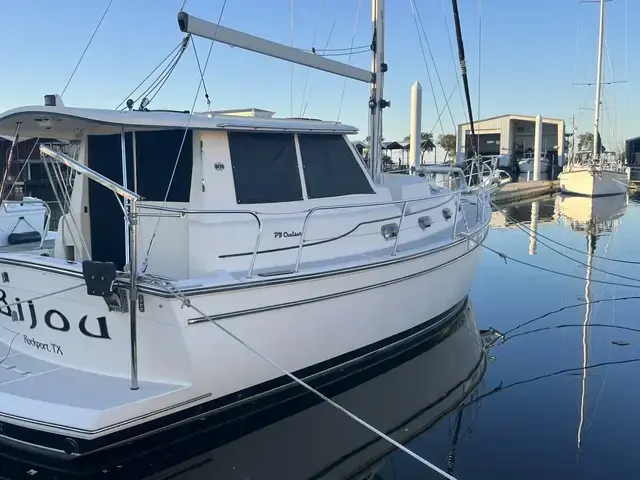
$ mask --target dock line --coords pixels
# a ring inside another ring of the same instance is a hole
[[[168,282],[162,282],[155,279],[150,280],[168,293],[169,293],[182,302],[184,306],[191,308],[204,318],[209,319],[214,325],[260,358],[273,366],[286,376],[360,424],[408,455],[449,480],[457,480],[456,478],[404,446],[327,397],[293,374],[273,360],[267,357],[250,346],[241,339],[214,320],[193,304],[190,299],[183,294],[180,290]]]
[[[510,260],[517,263],[537,269],[562,276],[563,276],[580,280],[584,283],[584,277],[557,271],[549,268],[543,267],[511,257],[488,246],[483,243],[480,245],[504,259],[505,261]],[[623,287],[640,288],[640,285],[626,284],[603,280],[591,280],[592,283],[597,283],[609,285],[613,285]]]

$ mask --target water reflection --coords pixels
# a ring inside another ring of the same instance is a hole
[[[589,231],[599,237],[604,232],[610,232],[617,224],[617,220],[625,214],[628,203],[628,195],[615,195],[604,197],[590,197],[568,196],[558,195],[555,201],[555,213],[567,220],[568,224],[573,231]]]
[[[493,229],[509,228],[516,228],[518,223],[527,224],[532,224],[534,217],[537,224],[557,223],[557,215],[555,215],[555,208],[553,202],[537,200],[533,202],[529,201],[502,206],[500,210],[493,211],[490,224]]]
[[[384,470],[385,460],[396,448],[356,423],[328,404],[321,403],[203,455],[199,462],[207,462],[177,479],[208,478],[240,479],[253,478],[290,480],[308,479],[392,479]],[[401,443],[405,443],[424,432],[457,406],[475,387],[481,379],[485,369],[485,356],[471,308],[467,306],[451,325],[434,335],[416,349],[402,353],[386,362],[385,372],[360,372],[369,377],[353,388],[334,397],[334,401]]]
[[[598,238],[604,234],[612,231],[626,211],[628,200],[627,195],[617,195],[605,197],[597,197],[557,196],[556,201],[556,207],[559,215],[565,219],[572,230],[585,232],[587,244],[584,299],[585,297],[585,310],[582,328],[582,364],[580,406],[580,413],[577,434],[577,442],[578,450],[582,447],[587,405],[587,379],[588,379],[590,323],[592,312],[592,285],[593,261],[596,250]]]
[[[73,471],[73,460],[62,466],[66,473],[56,472],[55,478],[71,478],[168,478],[184,480],[207,479],[276,479],[281,480],[322,479],[385,480],[394,478],[387,472],[386,458],[396,450],[392,445],[309,392],[303,391],[298,396],[220,427],[178,444],[160,446],[153,452],[138,452],[135,458],[110,464],[84,466],[83,472]],[[485,350],[468,301],[459,313],[449,319],[435,331],[426,334],[383,358],[373,359],[367,365],[345,377],[337,378],[319,390],[340,405],[399,442],[404,444],[431,428],[473,392],[483,377],[486,365]],[[0,452],[0,478],[50,478],[54,472],[42,469],[33,463],[20,463],[10,459],[8,452]],[[439,458],[431,459],[428,452],[422,455],[437,464],[442,464]]]

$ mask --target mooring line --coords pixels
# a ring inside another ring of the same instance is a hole
[[[503,258],[505,261],[510,260],[517,263],[537,269],[558,275],[576,279],[583,281],[586,279],[580,276],[566,273],[540,266],[527,262],[511,257],[488,246],[484,243],[480,243],[481,246]],[[603,280],[596,280],[592,279],[591,282],[609,285],[613,285],[623,287],[636,288],[640,288],[640,285],[626,284]]]
[[[181,301],[183,305],[194,310],[204,318],[206,318],[217,327],[236,341],[260,358],[273,366],[296,383],[303,387],[369,430],[421,463],[449,480],[457,480],[456,478],[438,467],[390,437],[338,404],[293,374],[273,360],[269,358],[252,347],[220,324],[193,304],[190,299],[183,294],[180,290],[168,282],[161,282],[155,279],[149,280],[174,296]]]

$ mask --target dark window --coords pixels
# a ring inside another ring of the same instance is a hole
[[[163,202],[185,133],[185,129],[145,132],[136,132],[136,168],[138,192],[146,201]],[[121,205],[122,199],[105,187],[89,179],[89,205],[91,216],[91,251],[93,260],[115,262],[118,269],[122,269],[125,262],[125,231],[123,214]],[[89,135],[87,147],[88,167],[118,183],[123,185],[121,138],[120,134],[112,135]],[[192,165],[192,132],[188,131],[177,165],[167,200],[171,202],[189,202]],[[133,140],[131,131],[125,134],[125,151],[127,167],[127,187],[133,190]]]
[[[272,203],[298,201],[303,199],[301,183],[298,166],[294,139],[293,134],[233,132],[228,132],[228,139],[237,203],[242,204]]]
[[[373,191],[366,176],[344,138],[339,135],[319,135],[307,134],[298,136],[308,196],[310,198],[318,198],[357,194],[371,194]]]
[[[185,138],[185,129],[177,130],[149,131],[136,131],[136,163],[137,193],[147,201],[164,201],[170,183],[171,185],[167,198],[167,202],[189,202],[190,196],[193,160],[193,147],[192,130],[188,131]],[[133,189],[133,178],[132,173],[128,173],[129,188]],[[131,140],[131,134],[127,133],[127,145]],[[179,153],[181,157],[175,163]]]

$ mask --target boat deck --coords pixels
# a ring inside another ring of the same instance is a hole
[[[13,245],[7,245],[0,248],[0,252],[5,253],[34,252],[47,253],[53,251],[56,235],[57,237],[57,232],[49,232],[46,237],[43,243],[42,248],[40,248],[40,242],[31,242]]]
[[[140,381],[138,390],[130,390],[129,379],[99,374],[54,364],[30,355],[13,350],[0,343],[0,417],[44,424],[54,428],[59,427],[81,436],[88,436],[95,432],[108,430],[112,416],[118,410],[117,418],[122,419],[122,409],[130,409],[137,402],[167,395],[183,390],[186,386]],[[40,344],[35,347],[54,349],[61,348],[52,344]],[[138,417],[134,411],[130,411],[127,418]],[[65,426],[56,424],[60,419],[64,419]],[[16,336],[15,341],[23,341],[21,334]],[[166,398],[163,403],[165,408],[169,402]]]

